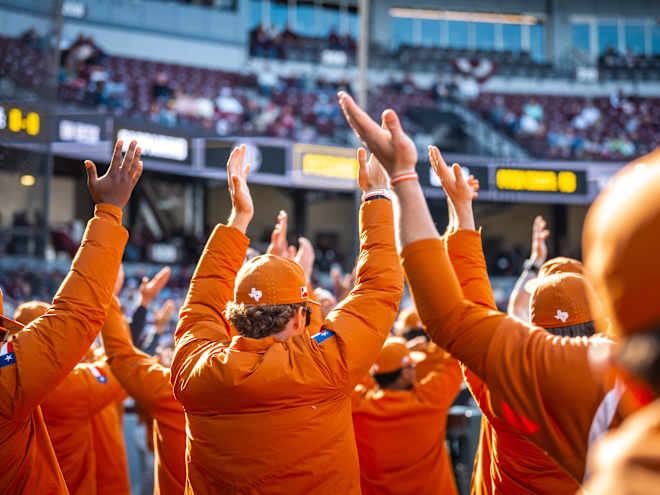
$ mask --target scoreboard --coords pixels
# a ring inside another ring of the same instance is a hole
[[[22,104],[17,104],[0,102],[0,137],[10,140],[34,142],[42,142],[47,140],[48,131],[46,113],[42,110],[35,107]]]

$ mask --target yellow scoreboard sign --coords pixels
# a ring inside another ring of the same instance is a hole
[[[358,163],[353,149],[340,147],[302,144],[296,144],[293,148],[293,158],[294,170],[304,176],[309,177],[324,178],[354,183],[357,178]]]
[[[496,172],[496,185],[499,190],[508,191],[535,192],[545,192],[569,194],[584,193],[586,189],[583,171],[560,170],[526,169],[498,168]]]
[[[0,103],[0,132],[8,136],[35,138],[40,137],[43,133],[42,116],[39,111],[32,109],[27,109],[21,106],[10,104]]]

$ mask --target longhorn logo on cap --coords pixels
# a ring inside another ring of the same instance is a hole
[[[263,295],[261,291],[253,287],[248,295],[252,298],[257,302],[261,299],[262,295]]]
[[[570,315],[566,312],[564,312],[558,308],[557,313],[554,317],[556,319],[561,320],[564,324]]]

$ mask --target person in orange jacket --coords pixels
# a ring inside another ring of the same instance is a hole
[[[154,495],[179,495],[184,493],[186,474],[185,459],[186,443],[184,410],[180,403],[175,399],[170,381],[170,369],[159,362],[157,358],[150,356],[135,348],[128,326],[121,312],[117,298],[112,302],[102,333],[105,350],[112,371],[127,392],[152,419],[154,452]]]
[[[108,405],[124,396],[124,391],[111,372],[105,360],[92,363],[79,363],[59,385],[56,389],[47,395],[41,406],[48,433],[70,494],[91,495],[98,493],[96,479],[97,469],[90,418]],[[27,325],[48,311],[48,304],[40,301],[31,301],[18,306],[14,314],[14,319],[23,325]]]
[[[68,491],[47,432],[39,404],[70,372],[80,360],[103,325],[111,298],[116,275],[128,235],[121,225],[122,212],[141,173],[140,150],[135,142],[131,143],[123,160],[121,151],[123,142],[118,141],[107,173],[99,179],[94,163],[87,161],[88,187],[96,205],[94,217],[89,222],[81,245],[70,270],[46,314],[24,327],[3,317],[0,323],[0,464],[4,467],[0,471],[0,493],[9,495],[26,494],[66,494]]]
[[[387,183],[380,167],[359,168],[359,182],[365,194],[360,211],[361,243],[356,284],[348,297],[324,319],[321,332],[312,336],[306,329],[310,300],[302,267],[294,262],[271,254],[253,258],[241,268],[249,242],[244,233],[254,212],[246,180],[249,167],[243,167],[245,146],[233,150],[228,162],[229,186],[233,209],[227,226],[218,225],[209,239],[194,274],[175,336],[176,348],[171,371],[175,395],[185,408],[188,428],[186,493],[267,494],[313,493],[318,494],[360,494],[360,475],[351,415],[351,398],[355,385],[373,364],[393,323],[403,290],[403,278],[396,254],[391,203],[384,189]]]
[[[592,475],[585,486],[585,491],[592,495],[612,495],[656,493],[660,486],[660,309],[655,288],[660,272],[660,259],[657,252],[658,237],[660,232],[660,147],[650,154],[635,160],[618,173],[594,202],[587,215],[583,232],[583,247],[585,271],[593,285],[595,294],[609,320],[607,327],[601,320],[599,330],[609,331],[618,338],[616,347],[612,349],[610,355],[602,357],[601,368],[616,375],[625,382],[630,393],[629,407],[632,412],[619,428],[601,438],[590,454],[589,464]]]
[[[478,451],[475,460],[472,482],[472,494],[508,493],[527,494],[574,494],[579,488],[579,484],[542,450],[532,443],[507,420],[496,417],[490,406],[490,393],[488,387],[475,375],[464,368],[464,374],[470,389],[483,413]],[[446,238],[447,251],[465,296],[468,300],[496,310],[496,305],[487,275],[480,234],[474,227],[471,205],[475,193],[459,174],[455,181],[442,161],[437,148],[431,148],[430,159],[447,192],[450,217]],[[544,328],[551,333],[573,334],[588,327],[592,318],[588,310],[587,291],[584,280],[573,280],[577,275],[552,275],[546,279],[545,273],[539,273],[540,282],[532,293],[530,310],[533,324]],[[552,263],[546,262],[541,271],[553,271],[562,264],[556,259]],[[558,307],[562,307],[562,318],[556,319]]]
[[[585,459],[592,444],[610,425],[624,390],[611,378],[593,375],[588,353],[605,351],[615,344],[602,336],[562,339],[521,321],[465,299],[447,254],[445,246],[436,229],[414,170],[417,159],[416,146],[404,132],[395,112],[391,110],[384,111],[382,127],[377,124],[357,106],[350,96],[341,91],[340,103],[350,125],[386,167],[399,205],[396,210],[397,244],[401,249],[400,255],[414,300],[427,332],[436,343],[448,351],[488,387],[491,407],[495,417],[505,420],[518,431],[544,450],[579,484],[586,475]],[[569,370],[574,380],[568,381],[558,370]],[[460,167],[454,166],[454,175],[461,174]]]
[[[94,415],[90,419],[93,443],[97,463],[96,476],[96,494],[101,495],[130,495],[131,491],[127,456],[124,438],[122,415],[123,409],[123,401],[118,401],[110,404]]]
[[[420,381],[416,381],[415,368],[415,355],[408,349],[405,339],[393,337],[387,340],[372,369],[372,375],[379,386],[370,390],[357,386],[353,399],[353,421],[360,462],[361,486],[363,495],[436,493],[449,495],[458,493],[446,444],[446,422],[449,409],[459,390],[462,380],[461,369],[456,361],[447,366],[443,364]]]

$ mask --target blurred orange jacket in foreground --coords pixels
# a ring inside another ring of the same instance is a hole
[[[605,383],[595,378],[590,367],[588,352],[607,349],[614,343],[600,336],[588,338],[562,338],[551,335],[541,328],[530,326],[516,319],[464,299],[460,286],[448,258],[443,240],[433,238],[415,242],[405,247],[401,255],[403,264],[417,308],[431,338],[460,361],[488,387],[489,403],[493,416],[505,421],[544,450],[579,483],[584,478],[586,458],[590,446],[611,424],[623,391],[612,382]]]
[[[186,448],[185,425],[185,417],[182,405],[175,399],[170,382],[170,370],[159,363],[156,358],[149,356],[135,348],[132,342],[129,328],[121,312],[118,301],[114,297],[102,332],[104,345],[112,371],[128,394],[132,396],[138,405],[152,417],[154,453],[154,495],[179,495],[183,493],[186,479],[185,454]]]
[[[351,395],[356,384],[375,360],[392,325],[403,290],[403,279],[394,243],[392,204],[386,199],[374,199],[363,204],[360,211],[361,245],[356,284],[351,293],[324,321],[322,332],[313,337],[307,332],[282,342],[274,338],[252,339],[230,335],[230,328],[223,314],[227,302],[231,300],[235,278],[245,256],[249,240],[240,232],[230,227],[218,226],[209,240],[194,275],[176,334],[177,347],[172,368],[172,379],[176,396],[184,405],[188,423],[188,476],[186,493],[205,494],[285,494],[348,495],[360,493],[360,475],[351,415]]]
[[[360,463],[362,495],[457,494],[452,466],[446,446],[446,422],[449,409],[459,390],[462,380],[460,367],[455,360],[450,359],[446,362],[436,360],[437,370],[430,373],[410,390],[389,390],[377,388],[367,390],[360,385],[356,389],[353,402],[353,420]]]
[[[97,493],[97,468],[90,418],[109,405],[114,403],[124,395],[122,387],[112,374],[108,365],[103,360],[95,363],[79,364],[53,392],[49,394],[41,405],[48,432],[67,486],[71,495],[93,495]]]
[[[83,241],[69,273],[59,290],[48,312],[11,337],[7,345],[1,344],[2,365],[0,371],[0,493],[4,495],[64,494],[68,492],[47,432],[39,404],[71,371],[85,353],[102,327],[111,298],[114,284],[128,234],[121,225],[121,210],[111,205],[102,204],[96,206],[94,218],[89,222]]]
[[[525,437],[518,428],[504,419],[497,417],[491,405],[491,396],[489,388],[470,370],[464,368],[464,374],[469,387],[483,414],[482,419],[478,451],[475,460],[472,482],[472,493],[478,495],[505,494],[514,493],[518,495],[572,495],[579,490],[579,484],[542,450]],[[447,236],[447,251],[466,299],[493,310],[497,309],[488,277],[485,260],[483,254],[481,236],[477,231],[460,230]]]

